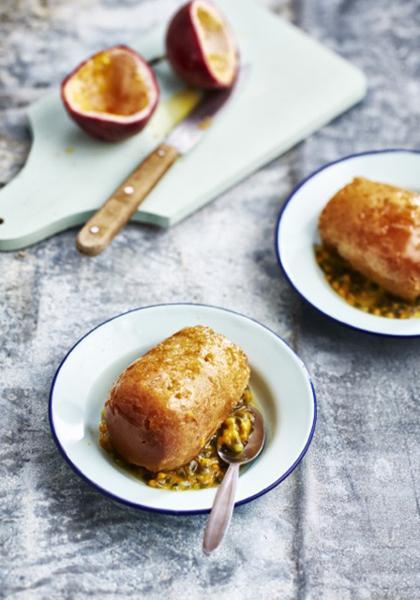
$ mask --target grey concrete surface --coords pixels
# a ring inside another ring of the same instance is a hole
[[[65,232],[22,253],[0,254],[0,596],[10,599],[148,598],[330,600],[412,600],[420,597],[419,469],[420,427],[419,340],[384,340],[341,328],[301,303],[280,274],[273,250],[273,232],[278,209],[294,184],[319,164],[346,154],[371,148],[420,146],[420,4],[418,0],[296,0],[265,0],[265,4],[364,69],[369,79],[369,94],[364,102],[279,159],[266,166],[200,212],[169,231],[130,225],[107,252],[93,260],[78,255],[74,246],[74,231]],[[47,413],[48,391],[54,371],[65,352],[85,331],[110,316],[135,306],[185,300],[221,305],[241,311],[265,323],[292,344],[312,373],[319,401],[319,420],[312,447],[300,467],[280,486],[257,501],[236,510],[229,538],[218,553],[208,559],[200,555],[200,537],[205,517],[164,517],[120,509],[80,480],[63,461],[50,437]],[[180,3],[174,0],[1,0],[0,13],[0,183],[8,182],[23,164],[30,145],[24,108],[59,80],[74,64],[97,48],[122,40],[130,45],[146,30],[169,16]]]

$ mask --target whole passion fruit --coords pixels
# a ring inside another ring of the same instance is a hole
[[[205,89],[218,89],[227,88],[233,85],[239,68],[239,53],[228,23],[215,5],[207,0],[192,0],[185,5],[174,15],[169,24],[166,36],[166,51],[169,62],[176,73],[189,85]]]
[[[123,45],[118,45],[99,52],[90,57],[69,74],[61,84],[61,97],[68,114],[82,129],[93,137],[108,141],[119,141],[135,134],[144,128],[155,110],[159,99],[159,87],[153,72],[145,60],[135,50]]]

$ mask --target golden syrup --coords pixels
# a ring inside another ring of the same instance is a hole
[[[213,118],[211,117],[206,117],[200,121],[197,126],[200,129],[204,130],[208,129],[211,125],[213,121]]]
[[[314,249],[317,263],[323,272],[326,280],[335,292],[343,298],[348,304],[365,312],[378,316],[397,319],[420,318],[420,299],[413,303],[397,298],[361,274],[353,270],[350,265],[335,252],[320,245],[316,245]]]

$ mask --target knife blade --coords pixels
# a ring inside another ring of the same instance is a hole
[[[90,256],[94,256],[102,252],[127,223],[150,192],[179,157],[191,151],[204,136],[209,128],[213,125],[215,118],[237,92],[242,85],[249,68],[243,67],[234,86],[230,89],[206,93],[198,103],[184,119],[172,129],[165,139],[152,153],[147,156],[131,174],[114,192],[96,213],[91,217],[80,231],[76,239],[76,245],[79,251]]]
[[[225,90],[207,93],[204,97],[183,121],[179,124],[170,132],[165,141],[169,145],[176,148],[181,155],[186,154],[201,140],[207,130],[213,123],[215,117],[226,105],[228,101],[232,96],[232,91],[237,89],[237,85],[232,88]]]

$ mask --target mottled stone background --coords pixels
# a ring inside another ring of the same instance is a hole
[[[169,232],[129,225],[108,251],[94,260],[78,255],[72,230],[20,253],[0,254],[0,433],[1,596],[12,599],[177,598],[348,600],[420,598],[419,471],[419,341],[380,339],[340,328],[301,303],[278,272],[273,249],[273,229],[280,204],[296,182],[319,164],[354,151],[391,146],[415,147],[420,145],[420,2],[416,0],[265,0],[265,4],[363,68],[369,79],[369,94],[363,103]],[[135,306],[182,300],[224,305],[256,317],[287,339],[304,359],[314,379],[319,399],[319,422],[312,447],[300,467],[283,484],[259,500],[236,511],[228,540],[214,556],[205,559],[199,551],[204,518],[162,517],[120,509],[87,486],[63,462],[50,437],[47,415],[48,390],[55,368],[68,347],[88,329],[109,316]],[[0,183],[8,182],[23,164],[30,145],[24,110],[89,52],[117,41],[136,42],[141,33],[168,17],[180,3],[175,0],[0,0]]]

